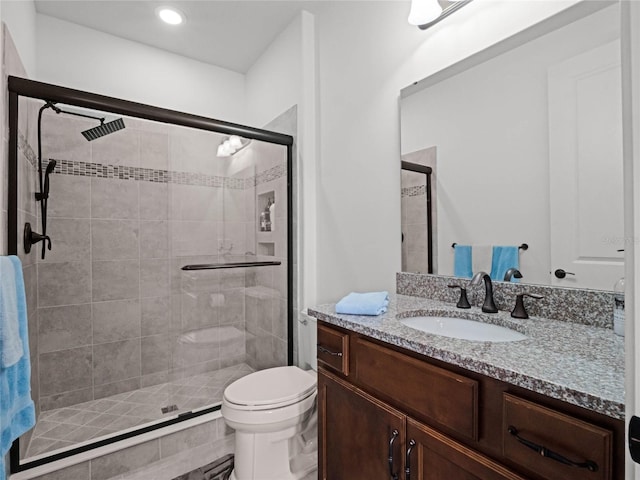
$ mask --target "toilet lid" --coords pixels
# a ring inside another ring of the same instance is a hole
[[[295,366],[277,367],[255,372],[239,379],[227,387],[224,392],[224,399],[228,402],[238,405],[255,406],[284,406],[306,397],[316,389],[316,378],[305,371]]]

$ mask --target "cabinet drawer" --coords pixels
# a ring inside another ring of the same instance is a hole
[[[355,369],[355,376],[358,383],[382,396],[391,403],[409,411],[411,415],[437,427],[444,427],[477,441],[478,391],[478,382],[363,339],[358,337],[354,341]]]
[[[538,475],[551,480],[610,480],[612,464],[612,432],[570,416],[508,394],[503,393],[503,452],[504,456]]]
[[[323,366],[348,376],[349,336],[348,334],[318,324],[317,331],[317,357],[319,365]]]

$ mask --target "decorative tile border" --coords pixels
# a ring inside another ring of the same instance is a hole
[[[516,295],[524,292],[544,296],[539,300],[526,300],[526,307],[530,316],[546,318],[609,329],[613,329],[613,292],[605,291],[503,282],[493,282],[495,303],[499,310],[510,311],[514,308]],[[396,276],[396,290],[398,294],[427,298],[456,304],[459,294],[458,290],[447,288],[449,284],[467,286],[469,300],[472,305],[481,306],[484,299],[484,286],[468,288],[468,279],[445,276],[399,272]]]
[[[34,151],[24,135],[19,130],[18,135],[18,150],[22,152],[25,156],[31,165],[35,168],[37,168],[37,155]]]
[[[406,187],[402,188],[401,191],[401,197],[408,197],[421,196],[426,195],[426,185],[418,185],[420,186]]]
[[[233,188],[244,188],[244,182],[241,180],[195,173],[115,165],[109,165],[78,161],[56,160],[57,164],[54,173],[64,175],[85,176],[99,178],[142,181],[158,183],[169,183],[217,187],[229,186]],[[229,185],[225,185],[225,180],[229,181]]]
[[[143,181],[158,183],[166,183],[197,186],[218,187],[223,187],[231,189],[248,189],[286,176],[286,164],[280,164],[263,171],[249,178],[238,178],[218,176],[187,172],[104,164],[80,161],[75,161],[56,159],[56,168],[53,173],[57,174],[112,179]],[[25,156],[34,168],[37,168],[37,156],[24,135],[19,131],[18,140],[18,148]]]
[[[254,186],[269,182],[280,178],[286,176],[286,165],[283,163],[258,173],[255,177],[255,182]]]

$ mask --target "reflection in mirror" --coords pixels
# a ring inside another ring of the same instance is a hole
[[[487,247],[529,245],[528,251],[519,250],[516,267],[523,273],[522,282],[611,290],[616,280],[623,276],[623,231],[621,90],[619,36],[619,5],[583,2],[509,40],[481,53],[403,90],[401,97],[401,132],[402,160],[438,166],[434,182],[434,273],[451,276],[454,272],[455,244],[472,246],[471,252],[486,252]],[[552,273],[559,269],[575,274],[559,278]],[[429,163],[409,159],[413,156],[424,156],[428,151]],[[409,257],[409,244],[403,243],[403,260]],[[421,269],[402,261],[408,272]],[[403,207],[408,206],[403,188]],[[403,208],[403,229],[407,214]],[[490,247],[488,266],[492,261]]]
[[[402,174],[401,178],[402,184],[402,270],[415,273],[433,273],[433,253],[432,182],[431,176],[433,171],[432,167],[406,161],[402,161]]]

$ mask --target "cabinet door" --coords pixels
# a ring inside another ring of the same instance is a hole
[[[377,480],[396,480],[402,478],[405,429],[405,419],[404,415],[344,382],[321,370],[318,376],[319,411],[320,427],[319,436],[320,480],[352,480],[356,479]]]
[[[407,452],[410,468],[405,474],[405,480],[527,480],[523,477],[518,475],[483,455],[416,421],[409,419],[407,423]]]

